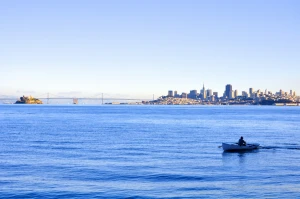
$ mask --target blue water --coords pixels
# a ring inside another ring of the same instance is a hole
[[[300,198],[300,107],[240,106],[108,106],[17,105],[0,105],[0,198],[7,198]],[[224,153],[220,146],[222,142],[235,142],[243,135],[246,141],[260,143],[262,148],[251,152],[237,153]]]

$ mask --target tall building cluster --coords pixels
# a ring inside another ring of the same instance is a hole
[[[183,93],[179,95],[177,91],[169,90],[168,93],[167,97],[183,98],[196,99],[200,99],[204,101],[215,101],[216,98],[218,98],[218,92],[213,92],[212,89],[207,89],[206,91],[204,84],[203,85],[202,89],[199,90],[199,92],[196,90],[190,90],[190,92],[189,93],[181,92]]]
[[[261,100],[268,99],[295,99],[296,95],[295,91],[291,90],[289,91],[291,92],[285,92],[282,90],[277,91],[279,92],[273,93],[271,92],[266,89],[265,91],[261,91],[260,89],[256,90],[253,89],[255,88],[249,88],[249,91],[242,91],[240,95],[237,89],[234,90],[231,84],[227,84],[225,87],[225,92],[224,90],[223,96],[219,97],[218,92],[213,92],[213,90],[211,89],[205,89],[204,82],[203,85],[201,89],[197,90],[192,90],[191,89],[189,93],[182,92],[182,94],[178,94],[178,92],[176,91],[169,90],[168,93],[167,97],[182,98],[188,99],[186,98],[205,101],[211,102],[220,101],[240,100],[245,99]]]

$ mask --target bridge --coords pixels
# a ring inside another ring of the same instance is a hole
[[[44,102],[42,103],[45,104],[95,104],[114,103],[116,104],[121,103],[149,101],[153,99],[130,98],[116,97],[108,97],[112,94],[108,94],[104,95],[104,93],[99,94],[89,97],[67,97],[54,95],[54,94],[47,93],[42,95],[36,96],[31,96]],[[3,95],[0,95],[0,104],[11,104],[20,99],[20,97],[15,97]],[[107,97],[103,97],[107,95],[109,96]],[[95,103],[91,103],[92,100]],[[153,98],[154,100],[154,96],[153,94]]]

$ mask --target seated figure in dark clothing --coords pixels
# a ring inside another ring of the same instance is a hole
[[[245,146],[246,144],[246,143],[243,138],[243,137],[242,135],[238,142],[238,145],[241,146]]]

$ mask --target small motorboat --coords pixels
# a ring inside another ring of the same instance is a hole
[[[224,151],[240,151],[251,150],[258,149],[259,145],[258,143],[251,143],[244,145],[240,146],[240,145],[237,144],[239,143],[222,143],[222,147]]]

